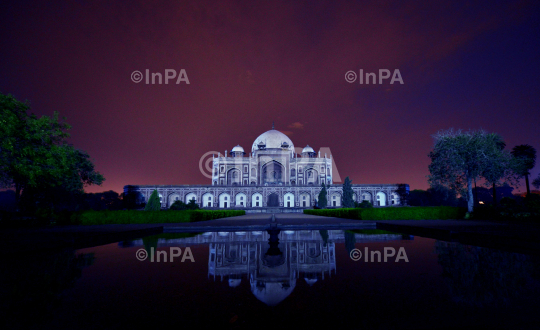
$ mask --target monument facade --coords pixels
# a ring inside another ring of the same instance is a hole
[[[240,145],[233,147],[231,151],[224,154],[213,155],[211,185],[156,185],[124,186],[125,193],[129,187],[139,192],[141,200],[146,202],[153,191],[157,189],[163,209],[178,200],[188,203],[192,199],[203,208],[240,208],[250,212],[267,212],[271,208],[273,212],[302,212],[302,208],[312,208],[317,202],[322,183],[327,186],[328,207],[342,207],[342,185],[333,184],[333,174],[332,157],[318,153],[308,145],[302,149],[301,153],[297,153],[291,138],[273,128],[256,138],[248,155]],[[353,200],[358,201],[366,200],[377,206],[397,206],[401,204],[397,184],[353,184]]]

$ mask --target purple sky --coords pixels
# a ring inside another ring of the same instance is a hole
[[[274,126],[288,135],[297,147],[330,148],[342,178],[349,175],[355,183],[409,183],[412,189],[426,189],[432,134],[446,128],[483,129],[501,134],[510,148],[519,144],[529,144],[540,150],[540,10],[535,1],[492,1],[457,4],[453,1],[440,1],[423,4],[383,1],[364,2],[348,1],[274,1],[268,2],[238,1],[135,1],[129,2],[93,1],[55,1],[47,2],[12,1],[0,3],[0,92],[31,101],[32,111],[39,115],[59,111],[73,127],[71,142],[90,154],[97,168],[107,179],[101,187],[90,187],[86,191],[121,190],[125,184],[211,184],[199,171],[199,158],[208,151],[224,152],[239,144],[248,151],[257,136]],[[166,69],[185,70],[191,84],[135,84],[130,77],[134,70],[164,73]],[[362,84],[345,82],[347,70],[370,72],[399,69],[405,83]],[[539,165],[533,171],[534,178],[540,171]]]

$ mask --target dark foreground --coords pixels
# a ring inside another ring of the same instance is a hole
[[[66,249],[56,253],[3,256],[1,271],[3,322],[7,322],[8,328],[51,329],[66,329],[187,328],[295,328],[442,329],[462,328],[521,329],[537,328],[540,317],[536,311],[540,302],[540,264],[537,256],[510,252],[421,237],[370,230],[345,231],[341,230],[283,230],[228,231],[224,229],[200,234],[166,233],[76,250]],[[391,250],[405,252],[406,258],[389,255],[385,263],[383,254]],[[354,248],[363,254],[357,261],[352,259]]]

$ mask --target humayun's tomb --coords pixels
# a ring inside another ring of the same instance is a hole
[[[293,143],[290,138],[272,127],[272,129],[260,135],[253,143],[248,156],[238,144],[230,151],[228,157],[220,154],[213,156],[211,185],[134,185],[124,187],[124,193],[129,189],[139,192],[140,200],[145,203],[156,188],[163,208],[167,208],[178,199],[187,203],[193,199],[203,208],[237,208],[244,209],[248,212],[301,212],[305,208],[312,208],[317,202],[322,183],[327,184],[327,193],[328,207],[342,207],[342,184],[333,184],[332,157],[315,152],[313,148],[308,145],[303,149],[300,155],[296,153]],[[368,200],[376,206],[399,206],[398,184],[353,184],[353,200]]]

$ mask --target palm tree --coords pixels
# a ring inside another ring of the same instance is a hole
[[[527,197],[531,196],[530,195],[529,179],[528,177],[530,174],[530,170],[534,168],[536,160],[536,152],[535,148],[529,145],[525,144],[526,145],[520,145],[516,146],[512,149],[511,154],[516,158],[522,161],[522,165],[518,174],[525,177],[526,186],[527,190]]]

